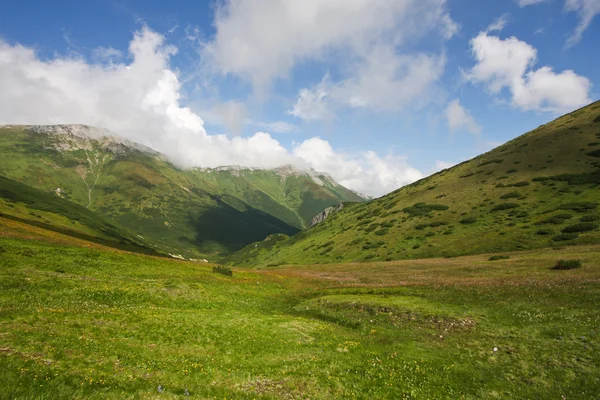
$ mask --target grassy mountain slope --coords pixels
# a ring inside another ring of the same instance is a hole
[[[156,154],[139,150],[134,147],[112,139],[92,139],[75,135],[38,132],[22,127],[0,128],[0,174],[72,201],[103,214],[144,237],[147,241],[155,243],[166,252],[208,253],[234,250],[274,232],[295,233],[295,228],[261,211],[248,207],[243,210],[235,208],[194,184],[183,171],[179,170]]]
[[[293,234],[323,208],[347,199],[362,200],[359,196],[328,180],[322,185],[318,185],[308,175],[296,173],[284,180],[278,171],[248,171],[239,176],[232,170],[225,170],[215,173],[199,170],[181,170],[165,160],[160,154],[96,128],[73,125],[69,126],[35,127],[15,126],[0,127],[0,174],[12,179],[67,199],[104,215],[139,234],[165,252],[201,255],[232,252],[274,233]]]
[[[210,191],[235,207],[240,206],[244,203],[272,215],[297,228],[305,228],[314,216],[328,207],[342,202],[351,201],[357,202],[364,201],[362,197],[338,184],[329,177],[322,174],[316,174],[312,176],[308,173],[296,170],[292,167],[287,166],[271,170],[261,170],[239,167],[208,169],[195,169],[188,172],[199,186]]]
[[[295,236],[276,235],[263,242],[250,245],[230,257],[230,262],[240,265],[277,265],[287,263],[325,263],[351,261],[406,259],[452,256],[555,246],[562,244],[600,243],[600,102],[596,102],[515,139],[485,154],[419,181],[369,203],[349,205],[322,223]]]
[[[52,194],[43,192],[21,183],[0,176],[0,217],[63,234],[69,236],[117,248],[146,253],[156,253],[149,246],[132,233],[121,227],[99,214],[84,207],[61,198]]]

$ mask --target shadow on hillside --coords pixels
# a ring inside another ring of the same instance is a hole
[[[194,244],[204,251],[224,251],[228,253],[236,251],[254,242],[263,240],[271,234],[282,233],[289,235],[293,235],[299,232],[298,228],[292,226],[269,214],[246,205],[246,209],[241,211],[229,205],[218,198],[212,197],[219,205],[206,211],[191,222],[196,232]]]

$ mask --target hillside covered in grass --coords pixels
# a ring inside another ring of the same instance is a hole
[[[229,258],[234,265],[259,266],[287,264],[409,259],[432,257],[451,257],[463,255],[600,242],[600,122],[600,102],[596,102],[525,134],[489,152],[449,169],[440,172],[366,204],[351,204],[322,223],[291,237],[276,234],[264,241],[248,246]]]
[[[326,208],[346,201],[355,202],[363,202],[366,198],[340,185],[327,174],[314,172],[302,172],[289,165],[269,170],[248,168],[242,167],[231,167],[192,169],[189,173],[197,184],[205,190],[209,191],[234,206],[241,204],[251,205],[257,209],[274,216],[296,228],[304,228],[308,227],[312,219]]]
[[[7,220],[17,221],[29,226],[33,226],[72,237],[130,251],[155,254],[155,252],[150,246],[133,233],[109,220],[101,215],[83,207],[52,194],[43,192],[21,183],[0,176],[0,215],[4,220],[0,223],[5,224]]]
[[[234,168],[214,170],[183,170],[168,162],[161,154],[100,129],[78,125],[55,126],[14,126],[0,127],[0,174],[94,211],[139,235],[165,252],[180,253],[192,256],[232,252],[275,233],[294,234],[324,208],[349,199],[356,201],[362,198],[325,177],[293,170],[285,175],[276,170],[262,171],[247,170],[240,172]]]

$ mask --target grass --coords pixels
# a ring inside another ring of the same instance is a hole
[[[118,248],[147,253],[157,253],[141,240],[136,235],[107,218],[84,207],[61,198],[53,194],[43,192],[13,180],[0,176],[0,216],[38,226],[48,230],[52,230],[72,236]]]
[[[211,265],[158,258],[95,247],[76,246],[59,241],[72,239],[56,234],[53,243],[5,229],[0,240],[0,380],[3,398],[175,398],[186,394],[198,398],[317,398],[322,399],[355,398],[439,399],[448,398],[593,398],[600,384],[600,309],[600,247],[578,246],[555,251],[511,253],[510,259],[487,264],[487,256],[407,261],[279,267],[262,271],[235,269],[232,277],[212,273]],[[556,274],[546,266],[557,258],[582,260],[587,267]]]

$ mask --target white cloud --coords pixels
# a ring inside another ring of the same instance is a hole
[[[487,32],[502,31],[506,26],[508,22],[508,16],[507,14],[503,14],[503,15],[497,18],[493,23],[488,26],[486,30]]]
[[[295,132],[299,129],[294,125],[285,121],[266,121],[254,120],[249,117],[249,111],[244,103],[233,100],[222,102],[213,99],[212,102],[217,104],[211,107],[203,108],[201,104],[196,104],[195,110],[203,119],[207,124],[211,125],[224,127],[228,136],[236,136],[242,133],[244,127],[249,126],[254,127],[269,133],[290,133]]]
[[[405,55],[397,55],[390,46],[376,46],[368,54],[367,61],[358,68],[354,77],[339,83],[332,90],[331,97],[340,103],[357,108],[367,108],[385,111],[398,111],[409,105],[418,107],[428,103],[432,98],[436,89],[435,84],[442,76],[445,64],[445,59],[444,55],[434,56],[425,54]]]
[[[104,127],[131,140],[144,144],[166,154],[173,162],[182,167],[201,166],[211,167],[234,164],[268,168],[291,164],[305,168],[310,167],[328,172],[335,178],[352,189],[372,195],[381,195],[421,176],[403,157],[389,155],[381,157],[372,152],[349,154],[335,151],[328,142],[317,138],[309,139],[290,151],[267,133],[259,132],[250,137],[211,135],[205,131],[203,119],[184,104],[178,75],[170,67],[170,57],[178,51],[175,47],[167,45],[163,36],[145,27],[134,34],[129,50],[132,59],[131,63],[91,63],[80,57],[58,57],[48,60],[40,59],[33,49],[0,41],[0,124],[71,124],[78,123]],[[221,111],[221,121],[230,125],[234,131],[239,121],[244,119],[244,108],[237,103],[228,103]],[[278,124],[280,130],[290,126]]]
[[[96,60],[101,62],[104,61],[112,62],[117,61],[123,57],[123,53],[119,50],[115,49],[110,46],[106,47],[100,47],[93,49],[92,53],[92,57]]]
[[[477,63],[471,70],[466,73],[466,78],[472,82],[486,84],[491,93],[497,94],[506,88],[510,91],[513,105],[525,110],[548,111],[558,113],[567,112],[591,102],[589,94],[591,83],[586,77],[580,76],[571,70],[555,73],[551,67],[545,66],[538,69],[533,68],[537,60],[537,50],[530,45],[513,37],[503,40],[496,36],[491,36],[486,32],[481,32],[478,36],[472,39],[470,43],[473,55]]]
[[[567,41],[567,46],[572,46],[578,43],[581,39],[584,32],[588,27],[596,15],[600,14],[600,0],[565,0],[565,9],[572,12],[576,12],[578,14],[580,21],[573,34]]]
[[[481,132],[481,128],[476,122],[472,116],[463,108],[458,99],[454,99],[448,106],[445,111],[445,115],[447,120],[448,125],[451,131],[463,130],[463,129],[473,134],[478,134]]]
[[[201,43],[202,41],[202,35],[199,27],[197,26],[188,25],[185,29],[184,31],[185,33],[185,37],[191,42],[197,43]]]
[[[369,109],[377,111],[399,111],[408,106],[417,108],[426,104],[433,99],[438,90],[436,84],[443,74],[445,63],[445,55],[436,56],[424,54],[406,55],[398,55],[389,46],[376,46],[369,51],[365,62],[355,69],[353,77],[336,83],[331,83],[328,75],[318,85],[311,89],[304,88],[299,91],[297,100],[290,114],[308,121],[330,120],[336,117],[332,109],[341,106]]]
[[[217,32],[213,40],[204,47],[204,54],[221,73],[239,76],[252,83],[256,90],[264,92],[275,79],[286,78],[297,64],[308,61],[331,62],[326,55],[335,53],[338,68],[346,75],[340,87],[352,96],[356,104],[376,108],[383,105],[389,108],[388,99],[392,100],[392,109],[400,108],[410,95],[414,97],[419,88],[426,87],[440,75],[433,64],[441,58],[422,55],[402,54],[402,46],[408,42],[412,44],[421,37],[433,33],[447,39],[457,32],[458,26],[450,17],[445,6],[446,0],[247,0],[228,0],[218,11],[215,25]],[[331,113],[325,105],[325,94],[318,90],[304,89],[300,92],[298,104],[292,111],[293,115],[309,120],[331,118]],[[412,77],[419,81],[417,85],[409,87],[409,94],[403,94],[404,90],[392,91],[402,84],[410,83]],[[427,76],[416,69],[424,66],[434,76]],[[383,90],[382,96],[377,96],[371,85]]]
[[[307,121],[331,120],[336,118],[335,114],[330,110],[329,98],[331,87],[329,76],[327,74],[323,79],[320,84],[311,89],[304,88],[299,91],[298,98],[293,108],[288,111],[289,114]]]
[[[295,147],[292,154],[303,160],[317,170],[328,171],[341,184],[366,195],[378,196],[422,178],[424,174],[409,165],[404,157],[389,155],[380,157],[372,151],[368,151],[358,154],[350,154],[334,151],[328,142],[318,137],[314,137],[303,142]]]
[[[549,0],[516,0],[516,1],[520,7],[524,7],[526,6],[533,5],[548,1]]]
[[[579,22],[572,35],[568,39],[566,43],[566,47],[572,47],[580,41],[585,31],[589,26],[594,18],[600,13],[600,0],[565,0],[565,11],[578,13]],[[517,1],[521,7],[542,3],[548,0],[517,0]]]
[[[219,119],[221,124],[227,128],[230,134],[236,135],[240,134],[246,122],[248,112],[244,104],[236,101],[229,101],[216,106],[214,110]]]

